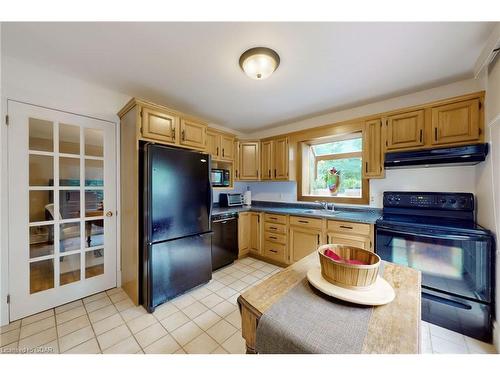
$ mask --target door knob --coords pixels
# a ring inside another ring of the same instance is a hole
[[[107,217],[112,217],[113,215],[112,211],[107,211],[106,214]]]

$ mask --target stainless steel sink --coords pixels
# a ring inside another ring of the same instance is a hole
[[[304,213],[313,214],[323,215],[334,216],[340,213],[341,212],[328,210],[322,209],[308,209],[303,211]]]

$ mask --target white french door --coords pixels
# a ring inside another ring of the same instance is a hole
[[[115,286],[116,280],[116,182],[115,126],[108,122],[8,100],[9,127],[8,133],[9,205],[9,271],[10,321],[15,320]]]

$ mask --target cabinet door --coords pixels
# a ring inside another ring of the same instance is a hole
[[[258,213],[250,213],[250,240],[249,247],[251,252],[255,253],[260,254],[260,250],[261,246],[260,247],[261,240],[260,236],[261,232],[260,227],[260,214]]]
[[[221,138],[221,143],[220,141],[221,147],[221,158],[225,160],[233,160],[234,158],[234,138],[229,136],[223,135],[221,135],[220,140]]]
[[[206,152],[210,154],[212,158],[217,159],[219,158],[220,144],[220,135],[217,133],[207,130],[206,136],[207,144]]]
[[[273,141],[266,141],[261,143],[261,180],[270,180],[273,178],[272,171],[273,167],[272,163],[273,157]]]
[[[179,118],[175,115],[147,108],[142,108],[142,137],[169,143],[176,143],[176,135],[178,134]]]
[[[290,226],[290,238],[289,236],[290,243],[290,261],[293,263],[298,261],[304,257],[310,254],[317,249],[321,242],[321,231],[312,229],[304,229],[300,227]]]
[[[424,145],[424,110],[419,110],[417,111],[409,112],[387,117],[386,136],[386,147],[389,151],[416,147]]]
[[[365,125],[365,131],[363,141],[363,155],[364,159],[363,178],[384,178],[382,143],[382,123],[380,119],[367,121]]]
[[[240,213],[238,220],[238,240],[239,256],[245,255],[249,252],[250,246],[250,213]]]
[[[460,143],[480,140],[479,99],[470,100],[432,108],[432,144],[439,145],[439,144]]]
[[[240,178],[240,156],[239,158],[240,150],[240,145],[239,141],[234,140],[234,174],[235,180],[239,180]]]
[[[288,138],[279,138],[274,141],[274,149],[273,153],[274,167],[274,179],[279,180],[288,180],[288,167],[289,163],[288,146]]]
[[[259,180],[259,172],[260,168],[259,164],[260,160],[259,149],[259,142],[240,142],[240,151],[239,155],[240,159],[239,178],[241,180]]]
[[[181,131],[180,144],[186,146],[193,148],[205,150],[206,148],[206,132],[207,126],[204,124],[185,119],[181,119]]]
[[[369,251],[373,251],[371,242],[370,238],[362,236],[355,236],[347,234],[343,234],[334,232],[327,232],[327,244],[339,244],[361,248]]]

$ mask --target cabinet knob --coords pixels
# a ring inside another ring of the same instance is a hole
[[[113,215],[112,211],[107,211],[105,215],[108,217],[112,217]]]

